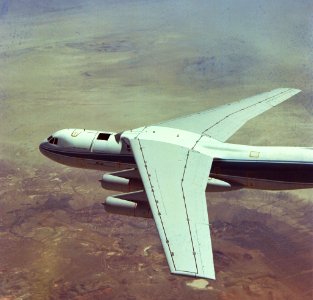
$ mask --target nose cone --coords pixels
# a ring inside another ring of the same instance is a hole
[[[75,135],[71,134],[76,130],[72,129],[62,129],[60,130],[55,132],[39,144],[39,150],[42,154],[51,159],[56,160],[56,156],[63,154],[62,151],[67,148],[73,146],[73,142],[72,141],[75,137]]]
[[[39,144],[39,150],[43,155],[47,156],[48,149],[50,144],[49,144],[47,140],[44,140],[43,142]]]
[[[50,154],[54,147],[56,143],[57,139],[55,138],[55,134],[54,134],[52,135],[51,135],[40,143],[39,145],[39,149],[42,154],[50,158]]]
[[[42,150],[44,142],[43,142],[39,144],[39,150],[42,154]]]
[[[46,140],[39,144],[39,150],[43,155],[52,160],[55,161],[59,162],[59,157],[62,155],[58,155],[61,153],[59,153],[57,145],[52,144],[47,140]]]

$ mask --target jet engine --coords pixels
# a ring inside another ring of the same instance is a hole
[[[118,198],[113,196],[108,196],[103,204],[105,208],[105,210],[109,213],[123,215],[138,217],[147,218],[152,218],[152,213],[148,202],[146,201],[142,202],[140,201],[136,202]]]
[[[108,190],[112,190],[124,192],[129,192],[141,190],[143,189],[142,181],[136,178],[126,178],[115,175],[115,173],[108,173],[103,175],[102,179],[100,181],[103,188]]]
[[[101,180],[100,180],[102,187],[108,190],[112,190],[124,192],[132,192],[142,190],[144,189],[139,173],[136,169],[128,169],[130,170],[121,171],[110,173],[104,174]],[[235,190],[242,188],[242,186],[220,180],[209,176],[206,188],[206,192],[219,192]]]
[[[206,192],[216,192],[229,191],[239,189],[241,188],[241,186],[232,184],[229,183],[215,178],[209,177],[208,180],[206,188]]]

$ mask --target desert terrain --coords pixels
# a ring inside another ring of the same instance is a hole
[[[217,279],[212,281],[170,275],[162,247],[153,221],[105,213],[101,204],[107,196],[117,192],[103,190],[98,181],[102,172],[75,169],[56,164],[41,155],[37,147],[43,139],[60,128],[85,128],[119,132],[205,109],[280,87],[300,88],[302,93],[251,121],[230,139],[234,143],[276,146],[313,146],[313,110],[312,3],[308,0],[246,1],[163,1],[143,0],[122,1],[1,0],[0,5],[0,283],[0,300],[27,299],[124,299],[133,300],[156,299],[276,299],[312,299],[313,273],[313,219],[312,190],[270,192],[249,190],[207,194],[208,207]]]

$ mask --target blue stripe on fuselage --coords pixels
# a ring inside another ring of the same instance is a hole
[[[79,149],[73,148],[62,149],[57,146],[49,144],[50,143],[42,143],[40,146],[40,150],[43,150],[54,154],[66,156],[66,157],[86,159],[103,161],[112,162],[132,164],[136,164],[134,158],[132,154],[115,154],[107,153],[91,152],[88,150]]]
[[[211,174],[230,176],[234,176],[255,179],[276,181],[293,183],[313,183],[313,162],[286,161],[256,160],[248,160],[230,159],[214,158],[211,170]],[[93,152],[81,149],[61,149],[57,146],[46,143],[41,143],[40,149],[51,153],[68,157],[93,160],[99,161],[131,164],[135,164],[135,160],[132,154],[117,154]]]
[[[286,161],[268,160],[247,160],[225,159],[215,158],[212,165],[211,173],[216,174],[221,174],[231,176],[251,178],[285,182],[306,183],[313,183],[313,162]]]

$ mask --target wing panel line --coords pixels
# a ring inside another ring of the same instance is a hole
[[[139,144],[139,146],[143,159],[145,168],[147,172],[149,182],[153,196],[158,212],[158,216],[159,216],[163,231],[164,235],[166,239],[166,243],[169,249],[171,255],[171,259],[175,270],[177,270],[175,264],[172,253],[173,253],[169,244],[169,242],[165,229],[161,215],[161,213],[158,204],[158,200],[157,200],[155,195],[153,186],[151,182],[150,175],[149,171],[147,167],[147,163],[143,152],[142,146],[138,137],[137,135],[137,140]]]
[[[275,105],[270,104],[272,103],[268,103],[269,100],[277,97],[288,92],[293,89],[289,89],[280,93],[265,99],[266,100],[260,100],[260,101],[249,106],[243,108],[232,113],[231,113],[215,123],[206,129],[201,133],[201,135],[205,134],[205,132],[211,129],[231,116],[236,114],[240,112],[250,108],[258,104],[263,103],[267,103],[271,106],[274,107]],[[209,135],[207,136],[211,137],[213,136]]]
[[[181,184],[182,194],[184,202],[185,211],[187,219],[188,227],[191,240],[192,247],[193,251],[194,261],[195,259],[195,264],[197,272],[195,273],[199,273],[198,265],[197,262],[195,249],[193,239],[192,233],[191,232],[190,221],[188,213],[186,201],[184,188],[183,183],[184,185],[184,179],[186,170],[189,157],[190,153],[190,149],[187,153],[186,162],[184,168],[183,176],[182,177]]]

